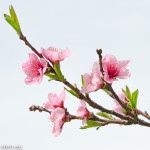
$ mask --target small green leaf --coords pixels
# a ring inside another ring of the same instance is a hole
[[[132,106],[129,104],[127,104],[127,107],[130,109],[132,109]]]
[[[92,120],[87,120],[87,125],[80,128],[81,129],[85,129],[95,127],[100,127],[101,126],[100,123]]]
[[[4,14],[4,17],[7,22],[17,31],[15,32],[18,32],[18,28],[16,24],[11,18],[11,17],[6,14]]]
[[[53,74],[49,73],[50,74],[43,74],[49,77],[51,78],[47,81],[56,80],[60,80],[60,77],[59,79],[58,75]]]
[[[130,102],[130,103],[132,107],[132,98],[130,97],[130,93],[129,95],[123,88],[122,91],[127,97]]]
[[[106,113],[100,112],[98,112],[97,115],[98,115],[105,118],[112,120],[114,118],[112,116]]]
[[[76,98],[77,94],[74,90],[68,90],[68,89],[64,87],[64,89],[74,96],[75,96]]]
[[[11,18],[16,24],[18,28],[19,32],[21,32],[21,31],[18,19],[14,10],[13,6],[11,5],[9,9],[11,17]]]
[[[10,15],[11,16],[4,14],[4,16],[5,20],[15,29],[19,36],[21,32],[21,30],[18,19],[17,18],[17,17],[12,5],[9,7]]]
[[[124,109],[122,109],[122,111],[125,115],[126,114],[126,110]]]
[[[83,79],[83,75],[81,75],[82,84],[82,88],[85,84],[85,83]]]
[[[128,93],[128,96],[131,101],[132,97],[132,96],[130,91],[127,85],[126,87],[126,93]]]
[[[126,91],[123,89],[122,88],[122,92],[126,95]]]
[[[56,61],[54,65],[55,72],[56,72],[62,82],[64,79],[64,77],[60,69],[60,67],[57,61]]]
[[[138,89],[132,93],[132,105],[133,109],[136,109],[137,104],[138,94],[139,93],[138,90]]]

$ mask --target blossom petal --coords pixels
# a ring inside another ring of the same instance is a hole
[[[55,109],[55,108],[60,106],[60,102],[58,96],[54,93],[49,93],[48,96],[48,98],[50,102],[50,109]]]
[[[64,103],[65,99],[66,99],[66,94],[64,89],[63,89],[59,97],[60,101]]]
[[[72,56],[72,52],[67,48],[65,49],[60,51],[59,54],[59,61],[61,61],[70,56],[71,54]]]
[[[55,136],[59,136],[62,131],[62,128],[64,123],[63,119],[65,116],[65,110],[61,108],[56,108],[51,114],[49,118],[53,123],[54,121],[54,123],[53,127],[52,132],[54,135]]]
[[[40,62],[37,56],[33,53],[29,53],[29,57],[30,61],[32,61],[36,63],[36,64],[40,64]]]
[[[85,73],[83,76],[83,81],[84,79],[85,84],[89,84],[91,80],[91,75],[89,73]]]
[[[127,79],[127,78],[131,77],[131,73],[127,68],[126,70],[119,73],[118,78],[123,79]]]
[[[92,69],[92,73],[100,73],[100,68],[98,62],[94,62]]]

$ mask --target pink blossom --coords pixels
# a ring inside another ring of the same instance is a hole
[[[117,102],[118,101],[114,99],[115,104],[113,108],[115,111],[123,115],[122,108],[122,106]],[[118,95],[119,99],[123,102],[125,103],[129,103],[129,101],[125,94],[122,92],[121,91]]]
[[[33,53],[30,53],[29,56],[29,60],[22,64],[22,68],[25,73],[27,76],[24,81],[25,81],[26,84],[31,84],[35,82],[38,84],[40,84],[42,81],[44,72],[46,71],[47,65],[46,61],[42,58],[41,57],[39,61],[38,57]]]
[[[105,55],[105,56],[102,61],[104,72],[104,77],[105,81],[109,82],[107,83],[113,83],[111,82],[118,80],[115,78],[125,79],[130,77],[131,75],[130,71],[127,69],[126,69],[128,65],[131,62],[128,60],[118,61],[115,56],[111,55],[112,54],[109,54]]]
[[[80,100],[81,105],[79,107],[77,111],[77,114],[82,117],[83,121],[83,123],[82,121],[83,125],[85,125],[89,116],[89,111],[87,109],[86,103],[82,100]]]
[[[52,132],[54,135],[55,136],[59,136],[62,131],[63,126],[64,124],[64,120],[66,116],[65,115],[65,110],[61,108],[59,108],[59,107],[55,109],[51,114],[49,118],[51,122],[52,120],[53,124],[54,122]]]
[[[97,90],[101,87],[100,86],[103,82],[101,78],[100,68],[98,63],[96,61],[93,65],[92,71],[91,75],[90,73],[86,73],[83,75],[83,79],[85,83],[85,84],[80,92],[83,93],[89,93]]]
[[[53,110],[57,108],[57,107],[64,108],[64,102],[66,97],[65,90],[63,89],[58,99],[58,96],[54,93],[49,93],[48,96],[49,101],[48,101],[44,103],[43,104],[46,109],[53,109]]]
[[[67,48],[59,51],[59,50],[53,47],[49,47],[49,48],[45,50],[44,48],[41,48],[41,52],[43,56],[53,64],[55,63],[56,60],[58,63],[62,61],[66,58],[70,56],[71,55],[71,51]]]

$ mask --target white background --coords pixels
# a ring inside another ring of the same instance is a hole
[[[77,83],[78,87],[81,87],[80,75],[90,71],[94,62],[99,60],[95,50],[98,48],[103,48],[103,55],[110,53],[114,55],[120,60],[132,60],[129,68],[132,74],[131,78],[126,80],[121,80],[112,85],[118,93],[127,84],[132,91],[138,88],[140,92],[139,97],[138,106],[142,111],[146,110],[150,112],[150,100],[149,96],[150,72],[150,0],[128,0],[124,1],[118,0],[45,0],[0,0],[0,79],[0,145],[22,145],[24,150],[61,150],[69,150],[84,149],[89,150],[93,149],[118,150],[134,149],[139,150],[143,149],[148,150],[150,149],[149,143],[150,139],[150,128],[138,126],[127,126],[111,125],[100,128],[97,132],[96,129],[80,130],[81,121],[73,121],[64,125],[62,134],[58,137],[54,137],[51,132],[52,128],[52,124],[48,120],[48,113],[30,112],[28,109],[32,104],[39,105],[46,101],[48,93],[54,92],[59,95],[63,87],[61,83],[53,82],[47,82],[47,77],[44,77],[43,83],[38,86],[34,85],[28,86],[24,82],[25,75],[22,70],[22,65],[28,58],[28,53],[31,52],[18,37],[14,30],[7,24],[3,17],[3,13],[8,13],[9,4],[13,5],[17,14],[23,33],[34,47],[40,50],[40,47],[48,48],[50,45],[59,48],[64,48],[69,47],[73,54],[72,56],[61,63],[62,70],[66,78],[72,83]],[[112,109],[114,102],[106,94],[101,91],[90,94],[95,101],[102,105]],[[68,109],[70,113],[75,114],[80,102],[68,93],[65,105]],[[90,112],[93,109],[89,108]]]

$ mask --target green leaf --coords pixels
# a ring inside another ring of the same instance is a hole
[[[43,74],[49,77],[51,78],[47,81],[56,80],[60,80],[60,77],[59,79],[58,75],[53,74],[49,73],[50,74]]]
[[[130,102],[130,103],[132,107],[132,98],[130,97],[130,93],[129,95],[123,88],[122,91],[127,97]]]
[[[5,20],[14,28],[19,35],[20,35],[21,31],[21,30],[18,19],[12,5],[9,7],[10,15],[11,16],[4,14],[4,16]]]
[[[83,79],[83,75],[81,75],[82,85],[83,87],[85,84],[85,83]]]
[[[76,98],[77,94],[74,90],[68,90],[68,89],[64,87],[64,89],[74,96],[75,96]]]
[[[122,92],[126,95],[126,91],[123,89],[122,88]]]
[[[16,24],[11,18],[11,17],[6,14],[4,14],[4,17],[7,22],[17,31],[15,32],[18,32],[18,28]]]
[[[129,104],[127,104],[127,107],[130,109],[132,109],[132,106]]]
[[[98,115],[105,118],[112,120],[114,118],[112,116],[106,113],[100,112],[98,112],[97,115]]]
[[[64,79],[64,77],[60,69],[58,62],[56,61],[54,65],[55,72],[56,72],[62,82]]]
[[[18,28],[19,32],[21,32],[21,31],[18,19],[14,10],[13,6],[11,5],[9,9],[11,17],[11,18],[16,24]]]
[[[126,114],[126,110],[124,109],[122,109],[122,111],[125,115]]]
[[[128,95],[130,101],[132,98],[131,92],[130,91],[127,85],[126,88],[126,92]]]
[[[85,129],[95,127],[100,127],[101,126],[100,123],[92,120],[87,120],[87,125],[80,128],[81,129]]]
[[[138,89],[132,93],[132,105],[133,109],[136,109],[137,104],[138,94],[139,93],[138,90]]]

